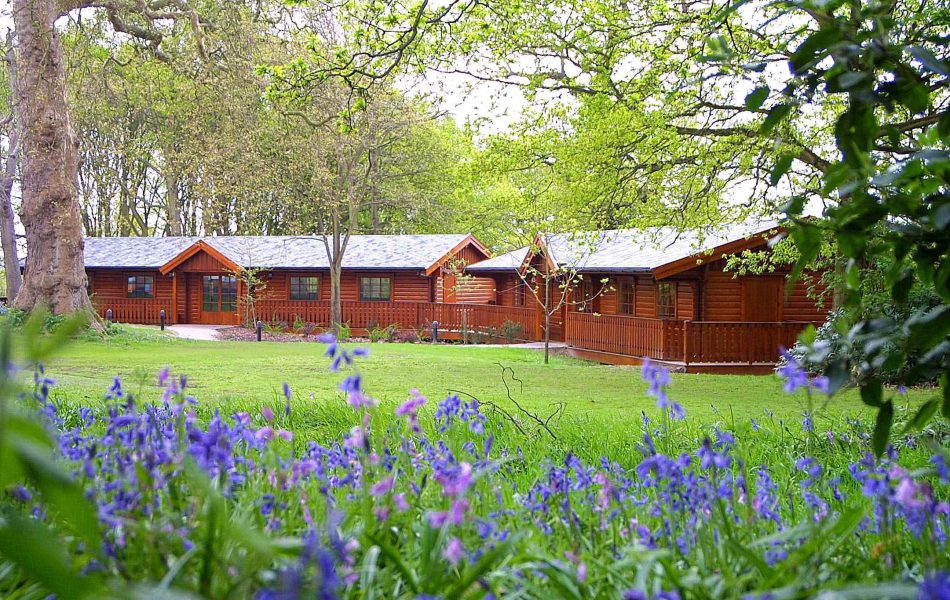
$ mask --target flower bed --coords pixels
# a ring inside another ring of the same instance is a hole
[[[0,593],[37,597],[69,589],[96,595],[185,590],[208,597],[320,598],[579,598],[802,597],[833,589],[848,595],[937,598],[948,592],[948,478],[946,457],[926,446],[946,434],[900,438],[879,462],[868,453],[870,436],[859,422],[820,432],[808,414],[802,431],[773,420],[708,428],[692,425],[668,393],[668,373],[650,364],[643,371],[665,416],[658,424],[644,417],[641,429],[613,446],[614,456],[596,456],[597,431],[546,431],[515,415],[519,425],[486,414],[478,404],[452,395],[434,405],[415,391],[400,406],[380,406],[366,393],[357,367],[367,350],[348,351],[326,337],[331,368],[347,370],[336,414],[347,433],[337,440],[303,440],[293,434],[300,419],[287,384],[281,401],[256,413],[240,412],[200,421],[185,378],[159,374],[164,396],[149,404],[132,397],[118,379],[107,393],[107,411],[62,411],[49,399],[50,380],[38,373],[33,398],[56,439],[55,449],[93,508],[94,524],[72,517],[49,486],[16,485],[3,500],[4,513],[19,525],[47,523],[67,553],[58,572],[10,554],[0,531],[0,553],[17,566],[0,569]],[[789,386],[822,386],[789,366]],[[69,586],[57,588],[55,577],[68,578]]]

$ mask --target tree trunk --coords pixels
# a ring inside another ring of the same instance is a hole
[[[173,166],[169,165],[167,154],[164,169],[166,192],[166,220],[168,228],[168,235],[173,236],[179,236],[183,235],[180,207],[180,203],[179,184],[177,174]]]
[[[330,313],[330,321],[332,330],[338,334],[340,327],[343,322],[341,292],[341,267],[335,264],[331,266],[330,274],[331,276]]]
[[[550,335],[551,317],[552,311],[550,307],[551,298],[550,287],[550,278],[545,278],[545,314],[544,337],[544,364],[549,364],[549,353]]]
[[[66,83],[62,44],[55,27],[59,6],[55,0],[13,0],[12,7],[18,43],[18,83],[16,93],[15,116],[20,133],[22,168],[22,198],[21,219],[26,233],[27,257],[23,283],[15,303],[16,308],[27,310],[43,305],[56,314],[84,312],[92,315],[93,310],[86,290],[87,280],[84,264],[82,222],[78,193],[78,140],[72,127],[66,100]]]
[[[16,172],[18,147],[18,136],[14,122],[8,137],[9,144],[7,157],[5,157],[2,174],[0,174],[0,244],[3,254],[7,303],[13,303],[22,283],[16,242],[14,213],[12,206],[12,190]],[[5,56],[8,70],[10,90],[15,94],[17,82],[16,57],[14,50],[13,32],[9,32],[7,38],[7,50]]]

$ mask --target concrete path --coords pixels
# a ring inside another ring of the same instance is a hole
[[[182,324],[177,325],[172,325],[168,326],[168,330],[172,331],[179,337],[186,339],[210,341],[209,340],[218,340],[217,330],[228,326],[214,325]]]
[[[510,348],[533,349],[544,349],[544,341],[540,342],[521,343],[511,344],[472,344],[466,345],[463,347],[476,347],[499,348]],[[550,350],[567,348],[567,344],[563,342],[552,342],[549,343],[549,348]]]

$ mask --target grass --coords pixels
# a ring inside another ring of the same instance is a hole
[[[147,400],[159,397],[154,375],[164,366],[188,376],[189,388],[205,408],[218,407],[225,415],[237,410],[254,410],[279,396],[282,382],[291,384],[298,413],[307,414],[323,404],[341,402],[336,386],[344,375],[330,372],[322,343],[200,342],[159,335],[143,328],[126,328],[120,334],[104,339],[81,339],[64,348],[46,368],[59,382],[55,394],[67,403],[96,407],[115,376],[121,377],[127,389],[144,391]],[[415,387],[434,402],[453,392],[465,392],[483,401],[511,407],[503,380],[501,364],[510,368],[520,382],[507,378],[513,398],[528,409],[546,415],[563,402],[563,417],[571,421],[593,421],[618,434],[640,421],[642,410],[653,416],[658,413],[637,368],[606,366],[567,357],[553,357],[550,365],[543,365],[541,352],[526,349],[398,344],[374,344],[369,357],[360,362],[367,392],[384,403],[397,403],[408,397],[408,389]],[[716,422],[747,422],[751,418],[763,418],[767,410],[775,413],[775,418],[797,423],[810,401],[806,394],[785,395],[777,376],[674,374],[670,395],[682,404],[693,422],[708,424]],[[823,419],[836,422],[846,416],[868,418],[871,414],[852,390],[827,401],[813,397],[816,425],[821,428]],[[933,394],[927,390],[910,390],[905,403],[917,403]]]

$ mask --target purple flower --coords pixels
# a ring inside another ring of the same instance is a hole
[[[787,350],[783,350],[782,355],[786,361],[784,365],[778,369],[778,373],[785,381],[783,388],[786,393],[793,393],[798,389],[802,387],[807,387],[809,383],[807,372],[801,366],[795,357]]]
[[[918,590],[918,600],[950,600],[950,576],[947,572],[941,571],[937,571],[927,576],[921,584]]]
[[[458,538],[454,537],[449,540],[443,553],[444,558],[450,563],[454,565],[458,563],[464,556],[464,548],[461,541]]]
[[[270,422],[274,419],[274,415],[273,411],[269,406],[264,405],[261,410],[263,418],[266,422]]]
[[[395,481],[394,476],[389,476],[370,486],[370,495],[374,497],[382,496],[388,493],[393,489]]]

